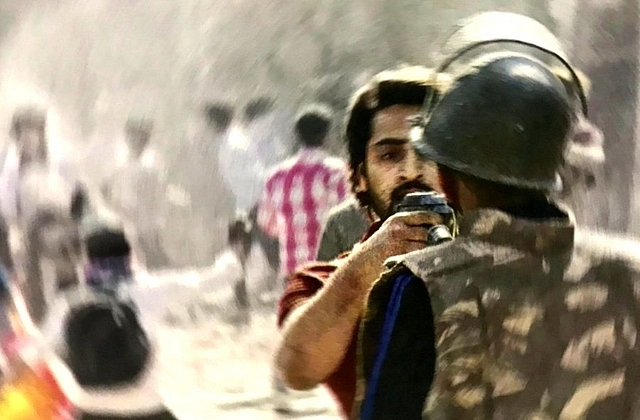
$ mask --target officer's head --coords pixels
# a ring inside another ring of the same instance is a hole
[[[437,162],[443,187],[450,200],[462,210],[484,207],[501,207],[546,200],[547,196],[560,187],[558,174],[564,163],[566,148],[574,123],[581,116],[586,118],[586,102],[581,80],[567,62],[554,37],[544,27],[534,20],[518,15],[492,12],[478,15],[464,22],[454,35],[456,48],[451,47],[451,40],[443,48],[450,51],[450,56],[444,57],[439,70],[448,70],[454,79],[441,98],[430,103],[425,111],[426,121],[422,135],[413,144],[422,158]],[[565,68],[569,74],[569,82],[558,74],[557,68]],[[509,33],[515,23],[518,29],[517,36]],[[473,30],[464,29],[469,25]]]
[[[352,187],[361,205],[374,211],[376,215],[383,219],[391,215],[394,207],[408,192],[421,191],[440,190],[436,166],[432,161],[418,159],[410,141],[411,119],[418,115],[427,95],[439,89],[439,84],[443,82],[440,77],[435,77],[431,69],[415,66],[386,71],[374,76],[372,80],[355,94],[348,111],[346,123],[346,138],[348,145]]]

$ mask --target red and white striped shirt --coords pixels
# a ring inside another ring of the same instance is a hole
[[[346,165],[342,160],[332,157],[322,150],[306,148],[278,166],[268,178],[259,208],[258,222],[265,232],[279,240],[280,248],[281,274],[290,274],[298,266],[315,259],[323,222],[330,209],[344,200],[348,193]]]

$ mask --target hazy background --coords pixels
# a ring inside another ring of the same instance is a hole
[[[291,116],[300,104],[316,99],[330,99],[341,121],[348,96],[369,74],[399,63],[428,64],[428,53],[441,31],[457,19],[485,9],[516,11],[539,19],[562,38],[575,62],[592,78],[591,115],[606,133],[606,179],[587,200],[591,204],[580,217],[591,225],[637,235],[640,231],[633,185],[636,156],[638,45],[638,2],[634,0],[581,0],[579,9],[575,0],[536,1],[312,0],[283,1],[215,0],[4,0],[0,4],[0,141],[7,142],[10,117],[16,105],[32,101],[46,105],[50,112],[49,136],[58,156],[83,161],[87,171],[104,171],[111,162],[113,145],[120,141],[125,118],[130,115],[154,118],[155,126],[152,142],[166,164],[169,180],[187,190],[193,198],[188,206],[168,210],[175,216],[166,233],[176,265],[205,265],[224,244],[227,221],[233,211],[231,191],[223,186],[216,155],[222,140],[206,130],[202,109],[203,102],[223,99],[240,108],[261,93],[275,96],[280,115]],[[331,145],[335,152],[342,153],[337,133]],[[277,128],[287,135],[289,116]],[[105,150],[86,158],[86,150]]]

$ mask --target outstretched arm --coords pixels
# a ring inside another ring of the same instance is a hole
[[[423,212],[399,213],[386,220],[377,232],[361,245],[356,247],[349,257],[345,258],[316,295],[295,307],[285,319],[283,338],[277,352],[276,363],[285,381],[295,389],[308,389],[326,380],[342,363],[353,337],[371,286],[384,269],[383,263],[387,258],[424,248],[426,244],[426,225],[440,223],[439,219],[431,214]]]

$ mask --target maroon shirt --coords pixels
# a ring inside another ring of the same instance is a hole
[[[316,262],[305,265],[292,274],[279,304],[278,315],[278,326],[281,327],[291,311],[311,298],[323,287],[326,281],[334,271],[338,268],[340,260],[346,258],[350,253],[344,253],[332,262]],[[350,417],[354,401],[356,389],[356,363],[358,328],[356,328],[344,358],[336,370],[323,382],[337,401],[345,418]],[[377,231],[382,222],[375,222],[368,230],[361,242],[366,240]]]

